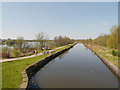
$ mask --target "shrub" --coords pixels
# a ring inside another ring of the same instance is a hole
[[[13,51],[13,56],[15,57],[20,56],[21,53],[20,50],[14,49],[13,49],[12,53]]]
[[[120,51],[116,51],[118,57],[120,57]]]
[[[1,53],[2,57],[3,58],[9,58],[10,56],[10,49],[7,47],[2,47],[2,55]]]
[[[112,50],[112,55],[115,56],[117,55],[117,52],[114,50]]]

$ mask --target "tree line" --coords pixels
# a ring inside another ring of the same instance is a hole
[[[94,39],[88,38],[90,39],[83,40],[79,40],[83,43],[90,44],[93,44],[103,46],[108,47],[112,49],[112,55],[115,56],[119,56],[120,58],[120,32],[118,26],[114,25],[115,26],[112,26],[110,30],[110,34],[106,35],[108,34],[102,34],[96,38]]]
[[[37,50],[39,52],[43,50],[46,50],[61,46],[69,44],[71,44],[75,41],[69,38],[70,37],[62,36],[58,36],[54,37],[54,40],[49,40],[49,35],[43,32],[41,32],[39,33],[35,36],[37,38],[34,40],[24,40],[24,38],[22,37],[17,37],[17,39],[11,39],[5,40],[1,40],[1,42],[4,46],[4,44],[8,46],[4,47],[2,47],[2,52],[0,52],[3,58],[16,57],[22,56],[34,54],[33,53],[32,54],[33,50]],[[10,47],[12,46],[12,48],[8,48]],[[33,42],[33,43],[29,43],[32,42]],[[32,44],[34,43],[34,45]]]
[[[117,43],[120,43],[120,39],[117,39],[120,37],[118,37],[120,34],[118,27],[119,26],[113,25],[115,26],[112,26],[110,30],[110,34],[106,35],[108,34],[102,34],[97,37],[98,38],[92,39],[91,38],[84,40],[79,40],[83,43],[90,44],[94,44],[104,46],[106,46],[110,48],[116,49],[120,48],[120,45]]]

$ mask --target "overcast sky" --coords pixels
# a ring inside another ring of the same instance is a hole
[[[118,24],[118,3],[116,2],[70,2],[25,2],[21,2],[13,3],[15,2],[7,3],[9,2],[6,2],[2,3],[2,23],[3,29],[2,34],[2,38],[18,38],[16,37],[22,36],[26,39],[34,39],[36,34],[40,32],[44,32],[50,35],[50,39],[53,39],[55,35],[56,36],[60,35],[64,36],[67,36],[74,39],[93,38],[94,38],[101,34],[101,33],[105,34],[109,34],[110,31],[109,31],[112,26]]]

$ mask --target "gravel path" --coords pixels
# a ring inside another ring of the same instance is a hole
[[[101,46],[98,47],[102,48],[107,50],[111,52],[113,51],[109,49]]]
[[[40,52],[42,53],[38,53],[36,56],[36,54],[29,56],[21,57],[17,58],[5,59],[0,60],[0,64],[2,62],[6,62],[10,61],[19,60],[27,58],[31,58],[32,57],[43,55],[43,52]],[[65,47],[63,46],[58,48],[56,48],[48,51],[51,52],[58,49]]]

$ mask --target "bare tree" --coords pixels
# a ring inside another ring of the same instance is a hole
[[[56,45],[57,48],[58,45],[58,37],[56,35],[54,38],[54,41]]]
[[[25,49],[27,44],[23,37],[17,37],[15,48],[21,50],[19,51],[24,52]]]
[[[56,45],[55,41],[52,40],[47,42],[48,48],[48,49],[56,47]]]
[[[36,44],[37,48],[42,50],[42,48],[43,48],[48,45],[46,45],[47,40],[49,40],[49,36],[45,33],[43,32],[41,32],[36,35],[37,41],[39,43]]]
[[[72,43],[72,41],[69,37],[63,36],[65,37],[61,36],[58,36],[57,38],[57,35],[54,39],[55,44],[56,42],[56,46],[61,46],[66,45]]]

